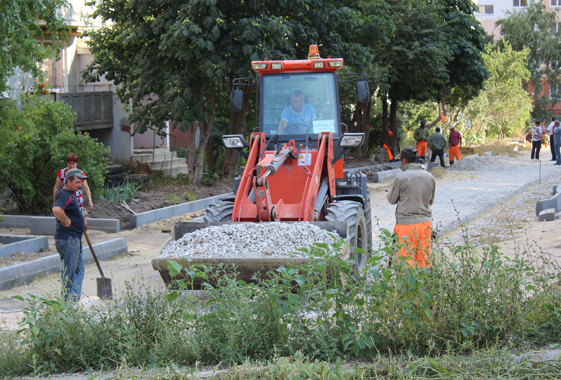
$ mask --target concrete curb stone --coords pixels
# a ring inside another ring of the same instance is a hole
[[[199,200],[149,211],[132,215],[130,221],[130,228],[132,229],[137,228],[145,224],[153,223],[157,221],[181,214],[201,210],[206,208],[211,204],[216,202],[225,197],[232,195],[232,192],[211,197]]]
[[[386,171],[375,173],[374,174],[374,183],[378,183],[382,182],[386,180],[395,178],[398,174],[402,172],[402,170],[400,169],[395,169],[393,170]]]
[[[538,216],[538,220],[541,221],[552,221],[556,219],[556,212],[554,208],[549,208],[541,211]]]
[[[32,281],[37,278],[42,277],[59,272],[62,266],[59,254],[55,254],[30,262],[18,264],[0,269],[0,291],[8,290],[16,286],[24,285]],[[111,240],[93,245],[94,250],[100,261],[104,261],[122,255],[128,254],[128,247],[125,238],[117,238]],[[94,263],[93,257],[87,246],[83,248],[83,258],[86,265]]]
[[[536,216],[539,216],[541,211],[552,208],[554,208],[556,213],[558,213],[561,209],[561,193],[557,193],[557,194],[550,198],[550,199],[538,201],[536,204]]]
[[[26,253],[37,252],[41,250],[48,251],[48,238],[43,236],[39,237],[30,236],[24,235],[0,235],[0,241],[3,245],[0,246],[0,257],[6,257],[13,253],[20,252]]]

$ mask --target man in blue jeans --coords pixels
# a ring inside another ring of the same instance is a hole
[[[55,245],[63,263],[63,270],[61,275],[63,291],[66,300],[77,301],[81,298],[81,291],[85,270],[85,266],[82,255],[82,236],[84,231],[87,230],[87,223],[81,211],[76,197],[75,192],[81,189],[82,181],[87,178],[79,169],[72,169],[66,172],[64,186],[57,191],[54,207],[52,209],[53,213],[56,218]]]

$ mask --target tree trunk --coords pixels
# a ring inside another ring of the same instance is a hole
[[[382,125],[383,143],[389,146],[390,142],[389,141],[388,126],[389,128],[388,121],[388,112],[387,107],[388,105],[386,96],[382,96]]]
[[[393,136],[389,137],[389,141],[390,143],[388,146],[393,150],[396,155],[397,153],[396,149],[397,133],[397,113],[398,101],[396,100],[392,100],[390,106],[390,110],[389,127],[393,134]]]
[[[213,124],[215,114],[216,102],[216,85],[214,80],[211,85],[210,94],[208,101],[209,106],[208,121],[202,122],[201,135],[201,140],[199,144],[199,148],[197,155],[194,177],[192,183],[199,186],[201,183],[203,172],[203,167],[205,148],[209,140]],[[204,101],[203,92],[203,88],[199,86],[199,97],[201,108]]]
[[[207,162],[208,170],[214,172],[215,162],[215,157],[212,153],[212,148],[211,144],[210,139],[207,141],[206,148],[205,147]]]
[[[196,134],[198,127],[198,121],[194,120],[191,124],[190,131],[189,129],[190,135],[190,139],[188,147],[188,155],[187,160],[189,180],[192,183],[195,176],[195,168],[196,146]]]
[[[239,112],[230,112],[229,134],[243,134],[246,122],[248,108],[252,91],[250,86],[242,86],[243,96],[243,109]],[[226,149],[222,170],[222,178],[228,178],[233,173],[235,172],[239,157],[239,151],[235,149]],[[233,73],[230,76],[230,85],[233,80]]]

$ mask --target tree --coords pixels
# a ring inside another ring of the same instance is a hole
[[[397,113],[399,102],[408,101],[435,101],[439,103],[440,113],[447,114],[447,106],[460,104],[477,95],[487,75],[481,55],[484,49],[484,31],[473,15],[476,5],[470,0],[442,0],[426,2],[405,1],[390,1],[391,12],[395,27],[395,35],[389,43],[381,44],[375,49],[378,67],[378,76],[380,83],[380,94],[382,101],[382,115],[383,137],[386,144],[395,149],[398,142]],[[430,128],[441,121],[439,116],[426,125]]]
[[[14,70],[17,66],[24,72],[28,71],[37,78],[42,79],[44,74],[39,65],[45,59],[56,55],[59,51],[61,44],[66,38],[68,30],[64,23],[63,16],[58,10],[67,4],[65,0],[13,0],[0,2],[0,54],[0,95],[8,89],[7,84],[8,78],[14,74]],[[46,39],[50,40],[48,45],[44,44]]]
[[[449,52],[444,34],[444,22],[441,17],[440,8],[433,3],[428,3],[411,0],[390,1],[391,16],[395,29],[392,39],[385,43],[379,44],[374,50],[378,65],[377,76],[380,82],[380,94],[382,101],[382,122],[384,141],[390,147],[395,150],[397,143],[397,112],[399,102],[411,100],[424,101],[438,98],[439,85],[448,79],[446,68],[449,58]]]
[[[548,10],[542,2],[530,2],[527,7],[517,11],[507,13],[507,17],[498,21],[496,25],[501,28],[502,39],[499,44],[508,42],[515,51],[522,51],[528,46],[529,51],[527,62],[530,73],[530,80],[525,83],[525,88],[534,95],[534,108],[531,115],[535,118],[546,119],[551,116],[551,110],[561,98],[560,84],[561,70],[561,32],[557,27],[557,10],[553,8]],[[550,96],[547,92],[542,95],[544,88],[553,89]]]
[[[123,103],[132,102],[130,121],[135,123],[135,132],[142,132],[149,128],[162,132],[166,121],[173,120],[179,123],[181,129],[195,135],[197,127],[201,132],[200,148],[195,158],[195,148],[191,147],[188,160],[191,182],[200,183],[204,150],[209,138],[217,108],[229,106],[217,103],[217,90],[230,87],[224,83],[235,77],[252,75],[250,64],[253,59],[292,59],[305,57],[310,43],[323,44],[322,50],[334,56],[342,56],[349,61],[366,65],[372,55],[354,38],[358,33],[376,35],[385,29],[375,6],[383,0],[372,0],[366,3],[373,13],[363,17],[361,11],[364,6],[361,2],[352,0],[342,2],[306,0],[289,1],[244,2],[193,0],[189,1],[155,0],[103,0],[94,14],[114,23],[110,26],[89,33],[89,45],[96,58],[83,74],[87,82],[97,81],[101,75],[117,84],[117,94]],[[247,95],[243,115],[231,116],[230,132],[238,132],[245,121],[245,113],[251,98]],[[230,170],[235,159],[229,157],[225,162]]]
[[[52,193],[56,178],[57,171],[66,165],[66,156],[70,153],[76,153],[80,159],[80,167],[88,176],[88,182],[94,199],[99,196],[104,187],[105,161],[102,156],[110,151],[86,134],[76,134],[73,129],[75,117],[69,106],[62,102],[54,102],[43,96],[31,94],[22,97],[22,109],[17,107],[16,101],[6,98],[0,100],[0,158],[0,187],[10,189],[13,193],[13,200],[20,210],[33,214],[49,214],[53,204]]]
[[[517,133],[523,132],[529,117],[532,106],[532,102],[528,93],[523,87],[523,83],[530,79],[530,72],[527,66],[527,61],[530,50],[526,48],[518,52],[513,50],[509,43],[505,40],[502,51],[495,46],[489,45],[484,55],[485,64],[490,76],[485,82],[484,89],[478,97],[469,102],[464,112],[471,120],[473,137],[497,137],[501,138]]]

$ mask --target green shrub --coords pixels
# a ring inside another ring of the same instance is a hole
[[[308,264],[283,266],[268,273],[269,278],[248,283],[237,280],[235,268],[195,266],[186,267],[169,260],[170,275],[183,274],[186,279],[176,283],[177,289],[157,291],[130,284],[122,298],[94,312],[53,300],[31,296],[25,309],[26,318],[21,324],[21,355],[27,361],[28,369],[37,373],[106,368],[118,364],[143,367],[170,364],[230,364],[302,355],[306,358],[333,361],[357,357],[369,360],[381,354],[439,355],[444,352],[461,353],[479,348],[504,348],[513,344],[528,345],[558,341],[561,337],[561,293],[555,265],[544,255],[533,256],[525,251],[510,259],[493,246],[479,252],[468,244],[447,250],[435,249],[432,255],[433,267],[429,270],[408,266],[394,255],[398,247],[387,230],[383,230],[384,247],[370,256],[365,272],[359,273],[353,270],[353,260],[343,260],[339,254],[345,245],[341,240],[331,245],[317,244],[305,250],[312,258]],[[208,282],[206,294],[188,292],[196,278]],[[392,269],[380,264],[390,256]]]
[[[138,191],[142,186],[138,181],[134,181],[130,182],[126,179],[123,184],[119,186],[115,187],[111,187],[108,185],[105,186],[104,193],[99,197],[108,201],[114,203],[122,201],[125,202],[136,197]]]
[[[0,187],[9,187],[14,194],[12,199],[21,211],[33,214],[49,213],[53,203],[52,196],[57,171],[66,166],[66,157],[70,152],[79,156],[79,168],[86,173],[93,198],[97,199],[103,190],[106,159],[101,156],[110,151],[86,133],[75,133],[73,129],[74,115],[64,102],[53,102],[42,96],[28,95],[22,97],[23,105],[19,110],[13,100],[2,99],[0,110],[0,162]]]

